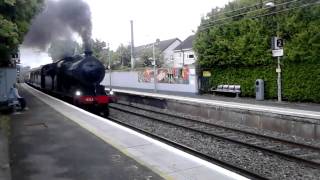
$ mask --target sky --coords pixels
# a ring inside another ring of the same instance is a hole
[[[92,38],[102,40],[110,44],[111,49],[116,50],[120,44],[128,45],[131,40],[130,20],[133,20],[134,38],[134,45],[137,46],[154,42],[157,39],[163,40],[175,38],[178,38],[183,41],[196,30],[200,23],[201,17],[205,15],[213,8],[217,7],[222,7],[231,0],[145,0],[111,0],[107,1],[103,0],[85,0],[89,5],[91,10],[93,27]],[[31,49],[21,48],[21,59],[22,65],[27,66],[36,67],[51,62],[51,58],[46,53]]]

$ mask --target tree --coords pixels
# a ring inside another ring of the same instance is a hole
[[[100,39],[94,39],[96,40],[92,40],[92,47],[93,55],[99,59],[103,58],[103,53],[102,53],[103,51],[106,47],[106,42],[102,41],[98,40]]]
[[[153,50],[152,46],[150,49],[149,47],[142,50],[139,57],[140,63],[144,67],[148,67],[152,66],[153,58]],[[159,49],[155,45],[155,54],[156,64],[159,68],[160,67],[164,64],[164,58]]]
[[[277,98],[277,91],[276,74],[274,70],[277,64],[275,58],[271,56],[270,41],[272,36],[276,36],[277,24],[279,25],[279,36],[284,39],[284,55],[281,59],[283,98],[292,101],[297,101],[320,102],[320,61],[320,35],[319,31],[320,25],[320,7],[316,4],[317,0],[304,1],[276,0],[275,5],[272,9],[263,7],[263,1],[247,0],[236,0],[231,2],[222,9],[214,9],[204,18],[201,21],[193,46],[198,58],[198,65],[203,69],[212,69],[212,75],[210,81],[211,85],[215,86],[219,84],[241,84],[241,96],[255,96],[254,82],[257,78],[265,80],[265,98]]]
[[[278,22],[280,35],[285,41],[286,56],[284,57],[287,62],[315,61],[319,59],[319,48],[317,45],[318,30],[320,26],[320,6],[312,6],[304,8],[294,8],[289,11],[285,11],[290,8],[302,6],[303,2],[279,3],[285,5],[277,5],[275,10],[262,8],[263,3],[257,4],[257,0],[236,0],[231,2],[222,9],[214,9],[207,15],[208,19],[202,19],[194,44],[194,50],[196,51],[199,63],[203,67],[207,68],[216,67],[235,67],[244,66],[242,67],[267,65],[272,63],[273,59],[270,55],[270,42],[271,36],[275,36],[276,26]],[[274,15],[264,15],[273,11],[284,11]],[[257,18],[255,17],[263,15]]]
[[[122,68],[126,67],[130,67],[131,56],[130,51],[130,46],[124,46],[122,43],[113,54],[113,58],[112,58],[115,65],[115,68],[119,68],[122,67]]]
[[[19,44],[21,44],[24,36],[28,30],[31,21],[35,14],[39,12],[43,4],[43,0],[26,0],[22,1],[10,0],[2,0],[0,3],[0,62],[0,66],[9,66],[11,62],[10,63],[11,58],[11,54],[17,53]]]
[[[103,63],[106,65],[108,65],[109,51],[109,49],[106,49],[106,42],[102,41],[98,39],[94,39],[96,40],[92,40],[91,45],[92,43],[92,47],[93,55]]]

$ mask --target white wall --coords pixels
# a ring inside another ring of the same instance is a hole
[[[7,99],[7,97],[9,93],[10,89],[16,81],[17,77],[17,72],[16,68],[0,68],[0,102],[8,100]]]
[[[149,83],[138,82],[138,72],[134,71],[130,71],[132,72],[112,72],[111,75],[111,86],[115,87],[130,88],[143,89],[147,89],[151,90],[154,89],[154,85],[153,80]],[[166,91],[181,92],[194,93],[198,93],[197,80],[196,74],[194,69],[190,69],[189,78],[189,84],[175,84],[161,83],[157,83],[157,90]],[[109,87],[110,83],[109,78],[109,74],[107,71],[104,80],[100,83],[103,85]]]
[[[177,46],[181,44],[181,42],[177,40],[175,40],[174,43],[173,43],[163,52],[164,58],[164,62],[170,67],[172,67],[174,59],[174,50]]]
[[[193,50],[191,49],[187,50],[183,50],[183,52],[181,51],[175,51],[174,54],[174,67],[182,67],[184,63],[184,65],[189,65],[195,63],[196,59],[196,56]],[[189,58],[189,55],[193,55],[193,58]],[[183,61],[183,57],[184,55],[184,59]]]

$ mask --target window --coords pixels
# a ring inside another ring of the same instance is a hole
[[[193,59],[194,57],[194,55],[193,54],[189,54],[188,57],[189,59]]]

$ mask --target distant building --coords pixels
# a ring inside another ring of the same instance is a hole
[[[9,67],[16,67],[17,64],[20,64],[20,58],[21,56],[19,48],[17,51],[11,54],[11,59],[10,60]]]
[[[27,78],[28,74],[31,69],[31,68],[32,67],[28,66],[17,65],[17,82],[24,82],[25,78]]]
[[[163,57],[165,66],[170,67],[174,66],[173,65],[174,57],[174,49],[181,44],[181,40],[177,38],[174,38],[172,39],[160,41],[158,38],[155,47],[158,52],[160,52],[161,56]],[[137,61],[139,61],[142,53],[146,50],[148,50],[152,53],[153,43],[150,43],[150,44],[139,46],[134,48],[136,62]]]
[[[196,60],[196,57],[194,52],[192,48],[194,37],[195,39],[195,35],[191,35],[178,46],[174,49],[174,62],[173,67],[182,67],[185,65],[191,65],[195,64]]]

